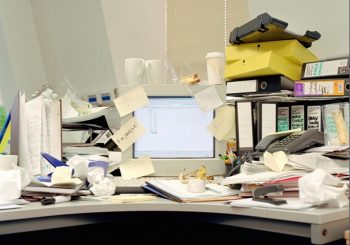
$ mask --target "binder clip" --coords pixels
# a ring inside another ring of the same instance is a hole
[[[285,204],[288,202],[285,200],[281,199],[277,199],[268,197],[268,193],[282,192],[284,191],[284,187],[281,185],[271,185],[269,186],[265,186],[257,188],[253,191],[253,200],[256,201],[264,202],[269,203],[275,205],[280,205]]]

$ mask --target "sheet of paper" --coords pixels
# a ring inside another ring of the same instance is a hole
[[[139,108],[144,106],[150,103],[148,99],[147,95],[142,86],[141,85],[120,96],[114,100],[114,103],[119,113],[120,117],[122,117],[134,111]]]
[[[17,110],[18,116],[18,122],[17,126],[19,131],[14,133],[18,133],[18,149],[19,166],[24,168],[27,172],[33,175],[37,175],[40,174],[40,161],[38,162],[31,162],[30,155],[29,146],[27,121],[26,116],[27,113],[26,108],[25,93],[20,92],[19,95],[18,108],[12,108],[11,110],[12,112],[12,109]],[[13,132],[11,132],[11,141],[13,136],[14,138]],[[14,126],[12,131],[16,130]],[[11,142],[11,147],[12,147],[12,143]]]
[[[52,174],[51,182],[54,186],[56,184],[60,184],[71,183],[72,181],[72,177],[71,179],[73,169],[72,167],[60,166],[62,167],[57,167],[55,168],[53,173]]]
[[[207,112],[207,111],[215,109],[224,104],[217,92],[215,86],[210,86],[194,94],[194,97],[200,108],[203,112]]]
[[[40,165],[38,165],[41,161],[41,157],[40,152],[42,151],[41,146],[42,138],[45,136],[42,134],[42,130],[43,112],[44,112],[43,105],[42,97],[40,96],[26,103],[25,107],[26,109],[26,116],[27,134],[28,140],[31,144],[28,144],[30,161],[33,166],[33,170],[35,169],[36,173],[38,170],[41,175]]]
[[[70,102],[72,102],[71,101],[66,94],[62,99],[62,119],[69,118],[73,118],[79,115],[79,114],[73,107]]]
[[[147,157],[142,157],[137,159],[133,159],[119,165],[120,170],[121,172],[121,176],[125,179],[131,179],[149,175],[154,173],[155,171],[151,159]]]
[[[132,117],[127,123],[120,128],[118,132],[117,132],[112,136],[112,140],[118,145],[122,152],[123,151],[124,151],[135,142],[140,137],[146,132],[146,128],[134,117]]]
[[[3,202],[13,200],[20,198],[21,194],[21,174],[19,169],[16,169],[12,170],[0,171],[0,202]]]
[[[221,141],[228,133],[232,131],[232,128],[235,128],[234,117],[234,110],[232,106],[225,105],[225,106],[220,107],[217,111],[216,116],[213,121],[209,124],[207,128],[210,133],[219,141]],[[234,135],[235,137],[235,132]]]

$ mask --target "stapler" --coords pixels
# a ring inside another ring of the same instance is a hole
[[[268,185],[270,186],[265,186],[257,188],[253,191],[253,200],[256,201],[264,202],[269,203],[275,205],[280,205],[285,204],[288,202],[286,200],[280,199],[270,198],[268,195],[269,193],[282,192],[284,191],[284,187],[281,185]]]

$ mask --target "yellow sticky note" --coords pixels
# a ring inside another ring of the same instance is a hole
[[[120,116],[122,117],[136,110],[137,109],[149,104],[149,101],[146,93],[142,86],[141,85],[120,96],[114,100],[114,103],[118,111]]]
[[[125,179],[131,179],[140,177],[152,174],[155,172],[151,159],[147,157],[142,157],[137,159],[133,159],[125,163],[119,165],[122,177]]]
[[[116,143],[121,150],[122,151],[124,151],[135,142],[140,137],[146,132],[146,128],[134,117],[132,117],[128,122],[119,129],[117,133],[116,133],[112,136],[112,140]]]

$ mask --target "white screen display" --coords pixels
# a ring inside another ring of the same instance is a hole
[[[214,158],[214,138],[206,128],[214,118],[214,111],[202,112],[193,97],[149,97],[150,104],[142,108],[135,111],[134,115],[143,125],[148,131],[135,142],[133,155],[136,157],[147,156],[153,158],[167,159],[170,158]]]

